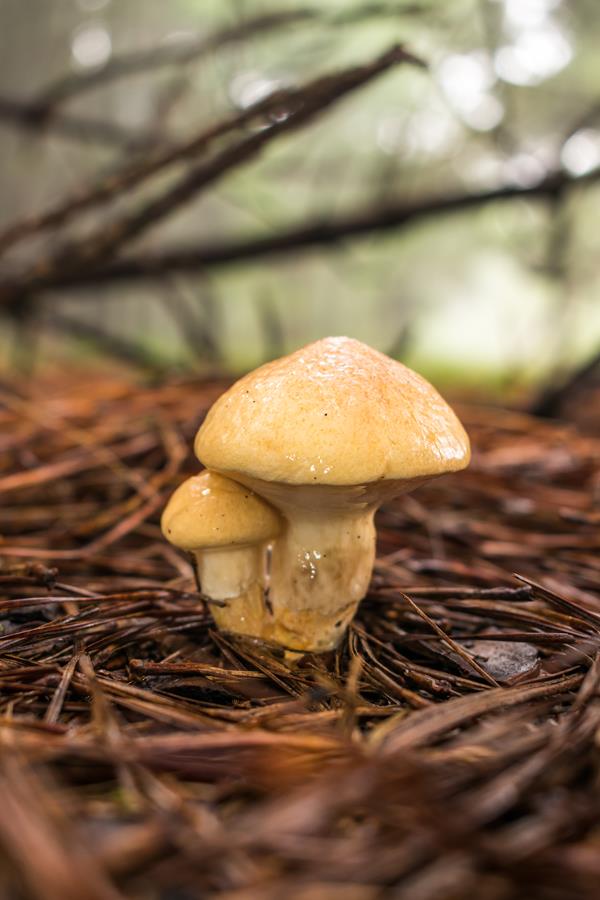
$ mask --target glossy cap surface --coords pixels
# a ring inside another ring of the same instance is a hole
[[[317,341],[285,357],[263,365],[238,381],[214,403],[196,437],[195,453],[206,466],[226,472],[243,474],[263,480],[294,484],[356,485],[387,479],[421,479],[463,469],[471,457],[468,437],[452,409],[426,380],[402,364],[354,339],[334,337]]]
[[[250,490],[216,473],[205,471],[183,482],[172,495],[162,515],[161,528],[168,541],[181,549],[190,551],[231,546],[240,546],[264,543],[277,535],[281,527],[280,517],[274,509]]]

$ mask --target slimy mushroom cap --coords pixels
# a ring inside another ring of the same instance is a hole
[[[198,475],[189,478],[178,487],[171,497],[162,515],[161,526],[164,536],[173,544],[181,549],[189,551],[261,544],[274,538],[280,531],[281,521],[277,512],[267,503],[249,489],[218,474],[208,471],[204,471]]]
[[[267,363],[238,381],[214,403],[196,437],[195,452],[204,465],[233,475],[292,485],[358,485],[387,480],[422,480],[465,468],[470,458],[469,440],[458,418],[432,385],[412,370],[358,341],[345,337],[330,337],[311,344],[283,358]]]

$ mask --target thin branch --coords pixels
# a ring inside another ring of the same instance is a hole
[[[315,18],[317,14],[316,10],[300,9],[267,13],[231,26],[225,27],[212,34],[188,41],[165,43],[158,46],[115,55],[99,68],[62,77],[45,89],[35,100],[36,109],[47,112],[63,102],[87,91],[123,78],[173,65],[181,65],[194,61],[224,46],[232,44],[300,22]]]
[[[208,284],[204,284],[205,296],[196,298],[200,301],[193,305],[189,302],[190,298],[186,296],[177,280],[169,278],[161,280],[159,286],[161,290],[157,297],[176,325],[180,336],[192,355],[194,359],[207,361],[213,364],[217,363],[220,355],[217,343],[212,332],[211,325],[206,315],[198,317],[198,310],[213,302],[213,298],[208,289]]]
[[[235,24],[221,28],[212,34],[185,41],[165,43],[158,46],[113,55],[105,64],[98,68],[61,77],[39,94],[34,101],[35,107],[40,111],[47,113],[58,105],[88,91],[124,78],[174,65],[182,65],[197,61],[215,50],[300,23],[321,20],[331,25],[359,23],[371,17],[409,15],[423,12],[423,7],[416,3],[399,9],[394,3],[368,3],[361,7],[324,16],[322,9],[305,7],[293,10],[268,12]]]
[[[30,131],[51,131],[63,137],[79,141],[92,142],[114,148],[130,148],[143,140],[141,135],[114,123],[102,120],[60,113],[43,112],[35,102],[18,100],[0,96],[0,122],[17,125]]]
[[[569,123],[569,127],[565,131],[562,137],[561,143],[561,147],[574,135],[579,131],[588,128],[593,127],[597,122],[600,117],[600,101],[597,100],[588,107]]]
[[[559,417],[563,405],[600,370],[600,350],[597,350],[590,358],[569,374],[563,382],[558,384],[552,384],[544,390],[536,399],[529,410],[531,414],[546,418]]]
[[[417,3],[399,10],[390,4],[368,3],[363,7],[326,17],[321,10],[308,8],[267,13],[231,26],[226,26],[213,34],[190,41],[167,43],[158,46],[112,56],[105,65],[88,71],[63,76],[30,100],[20,100],[8,97],[0,97],[0,121],[33,131],[51,130],[62,137],[79,141],[92,141],[109,146],[126,147],[142,145],[146,137],[109,122],[61,114],[56,109],[58,105],[91,90],[120,79],[167,66],[182,65],[193,62],[222,47],[305,21],[323,20],[331,25],[359,23],[366,18],[384,15],[413,15],[424,10]]]
[[[202,129],[191,137],[170,146],[152,151],[142,159],[127,163],[118,171],[112,172],[94,185],[81,189],[56,205],[42,212],[13,223],[0,233],[0,253],[23,238],[63,224],[79,213],[91,209],[127,192],[171,165],[193,157],[208,150],[214,141],[267,115],[278,108],[286,107],[297,101],[299,91],[280,90],[215,124]]]
[[[553,172],[535,185],[527,186],[508,185],[491,190],[467,194],[463,193],[418,200],[408,205],[405,201],[389,202],[384,206],[368,207],[346,216],[329,220],[315,220],[276,234],[247,240],[198,245],[151,255],[137,255],[90,271],[71,273],[57,273],[48,286],[61,288],[151,278],[171,272],[193,272],[235,263],[261,262],[265,257],[281,256],[343,243],[347,239],[357,238],[380,232],[393,231],[439,216],[460,213],[493,202],[502,202],[520,198],[546,200],[565,190],[600,179],[600,167],[582,176],[574,176],[563,170]],[[0,283],[0,299],[11,284]]]
[[[143,348],[138,344],[120,336],[109,332],[92,323],[83,321],[65,314],[54,313],[43,320],[45,325],[71,338],[77,338],[88,341],[98,347],[98,352],[105,353],[136,367],[155,373],[161,368],[153,354],[144,352]]]
[[[12,281],[0,285],[0,300],[5,303],[52,285],[58,278],[62,278],[95,268],[129,242],[162,220],[172,212],[190,201],[207,186],[213,184],[230,171],[252,159],[267,145],[280,135],[303,126],[343,97],[362,86],[398,63],[409,63],[423,67],[423,62],[397,45],[369,64],[350,68],[336,74],[317,78],[304,87],[286,94],[286,103],[268,126],[256,131],[225,148],[213,158],[194,167],[164,192],[144,206],[110,221],[90,236],[64,245],[49,257],[44,257]]]

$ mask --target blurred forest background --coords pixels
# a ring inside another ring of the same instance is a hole
[[[240,371],[329,333],[353,335],[403,360],[435,380],[501,389],[555,379],[593,360],[600,348],[600,257],[597,246],[600,205],[600,14],[595,0],[372,0],[169,0],[2,0],[0,7],[0,252],[0,355],[3,365],[125,361],[156,371]]]

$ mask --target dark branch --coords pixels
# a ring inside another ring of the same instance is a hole
[[[203,129],[192,137],[167,147],[151,151],[144,158],[126,163],[119,171],[113,172],[94,185],[80,190],[56,205],[42,212],[13,223],[0,233],[0,252],[4,251],[22,238],[59,226],[73,218],[77,214],[108,202],[114,197],[122,195],[171,165],[196,156],[207,151],[215,140],[266,116],[274,111],[298,103],[298,91],[282,90],[274,93],[238,113],[229,116],[220,122]]]
[[[85,322],[65,314],[55,313],[49,316],[45,317],[44,324],[48,327],[71,338],[77,338],[88,341],[96,346],[99,352],[103,352],[143,369],[156,373],[161,367],[152,353],[146,353],[140,345],[128,340],[121,335],[113,334],[90,322]]]
[[[227,147],[211,159],[194,167],[168,189],[141,208],[125,214],[101,226],[89,237],[63,245],[53,255],[44,257],[10,282],[0,283],[0,300],[6,303],[33,292],[52,286],[58,280],[94,269],[129,242],[162,220],[176,209],[189,202],[206,187],[213,184],[230,171],[256,157],[261,150],[279,136],[303,126],[343,97],[372,80],[396,64],[403,62],[423,66],[423,62],[399,47],[395,46],[368,65],[353,67],[336,74],[315,79],[303,88],[285,93],[285,102],[267,127],[257,130]]]
[[[493,202],[504,202],[519,198],[548,200],[564,190],[600,179],[600,167],[584,176],[572,176],[563,170],[553,173],[535,185],[525,187],[510,185],[482,192],[435,197],[408,204],[403,201],[365,209],[343,217],[327,221],[318,220],[275,234],[243,241],[208,244],[175,250],[160,254],[131,257],[91,271],[68,274],[58,274],[51,286],[64,288],[93,284],[149,278],[171,272],[195,272],[235,263],[261,262],[265,257],[282,256],[292,253],[341,244],[346,240],[386,231],[397,231],[405,227],[440,216],[459,213]]]
[[[336,13],[331,16],[324,15],[318,8],[303,8],[286,11],[268,12],[242,22],[222,28],[212,34],[191,40],[174,43],[167,43],[153,47],[114,55],[102,66],[86,72],[61,77],[37,96],[34,106],[41,111],[48,112],[59,104],[88,91],[124,78],[174,65],[182,65],[196,61],[220,48],[279,30],[298,23],[320,20],[333,25],[359,23],[371,17],[409,15],[423,12],[423,7],[417,4],[399,8],[393,3],[368,3],[361,7]]]
[[[21,127],[31,131],[50,131],[62,137],[82,142],[92,142],[114,148],[130,148],[141,140],[140,134],[113,123],[106,121],[60,113],[42,112],[36,103],[0,97],[0,121]]]
[[[554,384],[545,389],[535,401],[529,410],[531,414],[546,418],[559,417],[565,404],[600,371],[600,350],[598,350],[560,384]]]
[[[87,91],[123,78],[173,65],[180,65],[194,61],[211,52],[224,46],[242,41],[316,16],[316,11],[307,8],[288,11],[267,13],[237,24],[223,28],[213,34],[190,41],[171,43],[113,56],[104,66],[85,72],[60,78],[36,98],[35,105],[38,109],[47,112],[63,102]]]

